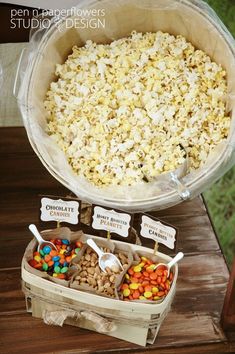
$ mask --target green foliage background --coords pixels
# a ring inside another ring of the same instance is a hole
[[[204,194],[209,210],[224,253],[230,267],[235,256],[235,166],[222,178],[209,189]],[[233,35],[235,38],[235,0],[205,0],[215,11]]]

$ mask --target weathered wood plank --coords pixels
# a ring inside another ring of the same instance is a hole
[[[204,343],[208,343],[208,338],[215,343],[219,336],[217,325],[215,325],[211,317],[207,315],[198,316],[193,327],[191,327],[188,335],[187,328],[184,324],[185,317],[176,315],[169,316],[163,325],[155,344],[144,349],[135,345],[107,336],[80,329],[75,327],[64,326],[63,328],[45,325],[40,319],[31,318],[29,314],[20,314],[22,315],[9,316],[0,318],[0,326],[2,337],[2,342],[1,347],[4,353],[26,353],[30,352],[43,353],[57,353],[71,351],[78,353],[107,353],[105,352],[120,353],[123,351],[136,353],[140,351],[141,353],[149,351],[154,352],[154,348],[157,353],[161,352],[161,348],[168,347],[174,347],[174,353],[181,353],[181,349],[177,350],[176,346],[198,345]],[[176,332],[177,328],[186,332],[184,341]],[[14,332],[14,346],[12,346],[12,335]],[[224,341],[222,335],[219,344]],[[174,325],[174,331],[171,330]]]
[[[17,313],[26,313],[24,294],[21,290],[21,268],[15,269],[4,270],[0,271],[0,285],[1,283],[0,292],[0,299],[1,297],[0,306],[0,316],[14,315]]]
[[[219,324],[222,305],[228,277],[225,264],[222,256],[210,254],[202,255],[188,256],[184,258],[180,266],[179,275],[176,294],[171,311],[164,322],[161,329],[157,340],[151,349],[180,345],[191,345],[195,344],[226,341],[226,339]],[[93,342],[91,343],[87,336],[89,332],[83,330],[65,327],[63,333],[63,339],[60,338],[61,329],[48,327],[27,315],[22,317],[21,312],[25,312],[25,308],[24,297],[20,289],[20,269],[0,271],[1,295],[0,314],[6,316],[10,324],[9,329],[14,330],[14,324],[11,318],[22,318],[22,323],[17,328],[21,331],[27,330],[30,337],[34,343],[30,348],[35,352],[37,345],[39,349],[42,342],[47,343],[48,330],[52,336],[58,335],[58,339],[54,345],[53,349],[56,353],[63,344],[65,340],[72,344],[75,334],[77,333],[79,340],[74,342],[74,346],[69,349],[75,349],[78,343],[82,344],[82,352],[94,352]],[[92,332],[92,341],[94,336],[98,344],[99,352],[108,350],[115,340],[97,334]],[[4,333],[4,338],[7,346],[7,339],[9,335],[5,322],[2,320],[0,327],[1,333]],[[17,337],[14,344],[19,348],[22,344],[22,351],[27,352],[28,347],[26,343],[22,343],[22,339]],[[136,348],[130,344],[116,340],[114,347],[131,348]],[[35,326],[42,340],[36,340],[34,330]],[[32,323],[32,329],[28,328],[30,320]],[[49,345],[48,350],[53,350]],[[215,270],[216,265],[217,273]]]
[[[36,199],[34,205],[29,197],[24,202],[24,207],[21,207],[21,202],[17,200],[16,205],[9,206],[0,215],[0,220],[1,228],[0,232],[1,242],[1,247],[0,268],[5,268],[7,263],[9,267],[16,267],[20,265],[22,256],[28,242],[32,239],[32,235],[28,230],[28,225],[31,223],[38,223],[39,219],[39,211],[38,200]],[[186,254],[195,254],[211,252],[216,252],[220,253],[220,249],[217,241],[215,237],[207,216],[205,216],[167,218],[167,221],[178,227],[180,231],[178,245],[178,249],[183,251]],[[150,240],[144,240],[147,247],[153,247],[153,242]],[[10,245],[14,256],[9,258],[8,251]],[[45,222],[45,228],[47,228],[47,224]],[[12,220],[14,220],[14,224],[12,224]]]

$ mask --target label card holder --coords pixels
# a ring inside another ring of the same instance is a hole
[[[45,222],[53,221],[57,222],[57,227],[59,227],[61,223],[77,225],[80,223],[81,209],[81,201],[79,200],[67,197],[52,196],[48,195],[49,196],[40,195],[40,220]]]
[[[139,235],[144,238],[151,239],[155,242],[154,253],[156,253],[158,249],[159,244],[164,246],[174,252],[176,251],[178,234],[178,230],[177,228],[150,215],[146,214],[140,214],[139,227]]]
[[[127,238],[130,234],[133,221],[133,215],[123,211],[92,204],[91,220],[90,224],[93,229],[107,232],[107,237],[110,238],[110,234],[123,237],[123,238]]]

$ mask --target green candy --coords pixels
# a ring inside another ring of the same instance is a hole
[[[61,273],[66,273],[68,271],[68,267],[64,267],[61,269]]]
[[[76,254],[78,254],[80,250],[80,248],[76,248],[75,251]]]
[[[42,257],[44,257],[45,254],[44,253],[42,249],[39,251],[39,252]]]
[[[59,266],[55,266],[54,268],[54,272],[58,274],[61,272],[61,268]]]
[[[47,263],[43,263],[42,267],[44,271],[47,271],[48,269],[48,264]]]

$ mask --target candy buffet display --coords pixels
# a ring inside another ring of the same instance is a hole
[[[67,239],[49,239],[56,246],[57,251],[47,245],[40,249],[40,251],[34,250],[32,258],[28,260],[28,264],[35,269],[45,272],[52,277],[48,280],[59,279],[68,280],[67,286],[76,289],[93,293],[99,295],[126,301],[134,301],[138,300],[147,301],[162,301],[167,295],[171,287],[174,275],[172,270],[168,273],[167,269],[157,269],[158,262],[152,259],[157,257],[149,253],[149,257],[144,256],[139,253],[137,253],[126,246],[126,251],[115,250],[116,248],[115,242],[102,240],[102,244],[111,242],[113,249],[103,246],[102,251],[106,253],[113,253],[118,259],[122,265],[122,269],[112,269],[112,267],[106,267],[105,272],[99,267],[98,256],[84,241],[78,240],[71,242]],[[74,271],[69,273],[70,268]]]

